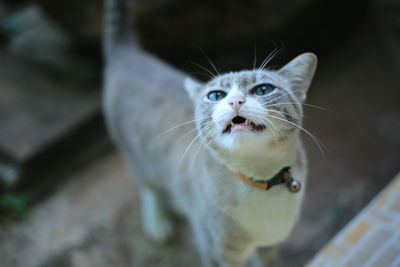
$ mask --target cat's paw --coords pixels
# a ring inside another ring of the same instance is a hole
[[[173,234],[173,224],[170,217],[168,216],[167,212],[163,207],[160,200],[158,195],[154,191],[149,188],[144,187],[140,192],[141,204],[142,225],[145,235],[150,239],[158,243],[163,243],[167,241]]]
[[[143,226],[146,236],[153,241],[161,244],[165,243],[169,240],[170,240],[173,235],[173,225],[166,217],[162,218],[158,217],[158,218],[159,219],[146,222]]]

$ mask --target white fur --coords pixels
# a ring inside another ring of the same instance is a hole
[[[236,184],[241,192],[239,204],[232,213],[232,217],[243,227],[249,232],[254,239],[254,245],[255,247],[276,245],[287,238],[298,217],[301,200],[303,196],[303,192],[296,194],[288,194],[288,189],[284,186],[277,186],[270,189],[267,193],[256,188],[252,188],[244,184]]]

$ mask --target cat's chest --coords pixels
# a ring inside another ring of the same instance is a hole
[[[256,188],[252,188],[245,184],[238,184],[242,188],[238,190],[237,200],[235,204],[231,206],[229,212],[232,219],[242,228],[252,236],[256,245],[260,246],[273,245],[282,241],[287,238],[297,219],[300,209],[303,192],[293,193],[288,190],[285,185],[280,185],[265,191]]]

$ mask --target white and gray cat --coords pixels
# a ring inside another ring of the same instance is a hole
[[[306,157],[299,135],[303,113],[302,106],[316,68],[317,60],[315,55],[310,53],[301,54],[279,70],[255,69],[218,75],[204,84],[189,78],[183,73],[161,62],[138,48],[131,30],[131,17],[127,15],[131,2],[126,0],[106,0],[105,38],[104,42],[105,54],[104,111],[108,127],[113,139],[134,173],[140,194],[142,221],[145,233],[153,240],[163,241],[173,234],[173,223],[169,215],[174,212],[184,215],[190,224],[204,266],[244,266],[248,261],[257,262],[256,255],[259,248],[277,245],[288,237],[298,217],[304,190],[293,194],[283,183],[266,190],[262,190],[237,178],[232,172],[239,173],[249,179],[267,181],[289,166],[292,177],[306,185]]]

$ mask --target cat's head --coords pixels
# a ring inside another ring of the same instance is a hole
[[[185,88],[195,105],[197,125],[198,129],[208,145],[213,149],[220,150],[232,150],[250,149],[265,142],[278,143],[289,135],[297,132],[302,120],[302,103],[306,100],[306,95],[316,68],[317,62],[316,56],[311,53],[303,53],[278,70],[251,70],[222,74],[204,84],[199,83],[189,78],[185,81]]]

